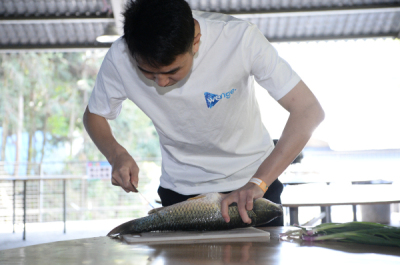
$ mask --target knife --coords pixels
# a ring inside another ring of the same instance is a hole
[[[134,189],[134,191],[140,195],[142,199],[143,199],[148,203],[146,204],[150,205],[159,217],[161,219],[163,219],[159,212],[158,213],[158,208],[154,207],[149,201],[150,200],[147,200],[143,194],[131,183]]]
[[[144,195],[140,192],[139,191],[137,188],[135,188],[137,192],[142,198],[143,199],[149,204],[147,205],[150,205],[153,209],[157,208],[155,207],[149,202],[150,201],[146,199]]]

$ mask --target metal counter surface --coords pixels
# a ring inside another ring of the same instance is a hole
[[[292,228],[286,227],[262,228],[271,233],[270,240],[263,242],[251,238],[237,242],[233,240],[226,242],[218,242],[218,240],[212,240],[205,242],[187,242],[183,243],[173,242],[166,244],[141,244],[129,245],[118,240],[105,237],[100,237],[66,241],[62,241],[0,251],[0,264],[61,264],[133,264],[137,265],[160,264],[164,265],[191,264],[286,264],[292,265],[300,263],[309,264],[334,264],[338,265],[349,264],[361,264],[365,265],[372,264],[400,264],[400,248],[334,242],[320,243],[304,243],[281,241],[278,234]]]

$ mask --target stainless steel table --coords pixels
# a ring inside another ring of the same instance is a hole
[[[356,217],[355,208],[356,205],[388,204],[395,203],[400,203],[400,196],[399,187],[389,184],[344,185],[342,186],[333,185],[324,185],[304,184],[300,185],[290,185],[285,187],[281,197],[283,207],[289,207],[290,213],[290,224],[299,224],[298,215],[298,207],[315,206],[320,206],[323,213],[323,215],[317,218],[324,217],[323,222],[331,222],[330,211],[330,206],[339,205],[353,205],[353,210],[354,216],[353,221],[357,221]]]
[[[229,242],[219,242],[212,240],[205,242],[187,242],[183,243],[171,242],[167,244],[143,244],[129,245],[117,240],[103,237],[57,242],[0,251],[0,264],[56,264],[60,265],[67,264],[133,264],[137,265],[160,264],[166,265],[189,264],[290,264],[359,264],[367,265],[374,264],[396,265],[400,264],[400,248],[392,247],[383,247],[367,245],[334,242],[326,243],[311,243],[287,242],[279,239],[279,233],[286,231],[289,227],[262,228],[270,232],[271,236],[269,242],[258,242],[254,239],[249,238],[240,242],[233,240]]]

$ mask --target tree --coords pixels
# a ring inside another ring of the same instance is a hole
[[[0,85],[1,101],[0,110],[2,114],[0,120],[3,131],[3,136],[1,142],[1,159],[4,160],[7,136],[13,136],[17,153],[15,161],[19,161],[21,154],[17,152],[22,148],[20,145],[22,134],[28,135],[28,144],[22,152],[26,152],[26,161],[31,163],[44,161],[49,152],[63,146],[70,146],[66,160],[105,160],[87,135],[82,122],[82,116],[85,109],[99,69],[105,54],[103,51],[87,51],[89,52],[53,53],[34,53],[4,54],[0,55],[2,81]],[[121,115],[114,121],[109,122],[118,141],[128,149],[134,157],[160,157],[158,137],[150,119],[137,107],[131,102],[125,101]],[[79,139],[83,142],[78,153],[73,153],[74,145]],[[27,167],[27,174],[36,172],[33,168]],[[39,133],[42,139],[38,145],[36,138]]]

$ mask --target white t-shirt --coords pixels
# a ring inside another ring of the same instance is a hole
[[[159,136],[162,158],[162,173],[160,181],[161,186],[185,195],[236,190],[246,184],[273,149],[274,145],[267,131],[262,123],[258,104],[255,96],[254,79],[269,92],[274,99],[278,100],[286,94],[300,81],[299,77],[283,59],[278,56],[277,52],[255,25],[223,14],[193,11],[193,16],[200,23],[201,37],[199,50],[195,56],[192,69],[185,79],[170,87],[164,88],[149,80],[138,70],[135,60],[131,57],[125,41],[121,38],[113,43],[102,64],[88,105],[90,112],[113,120],[119,115],[124,99],[130,99],[152,120]]]

